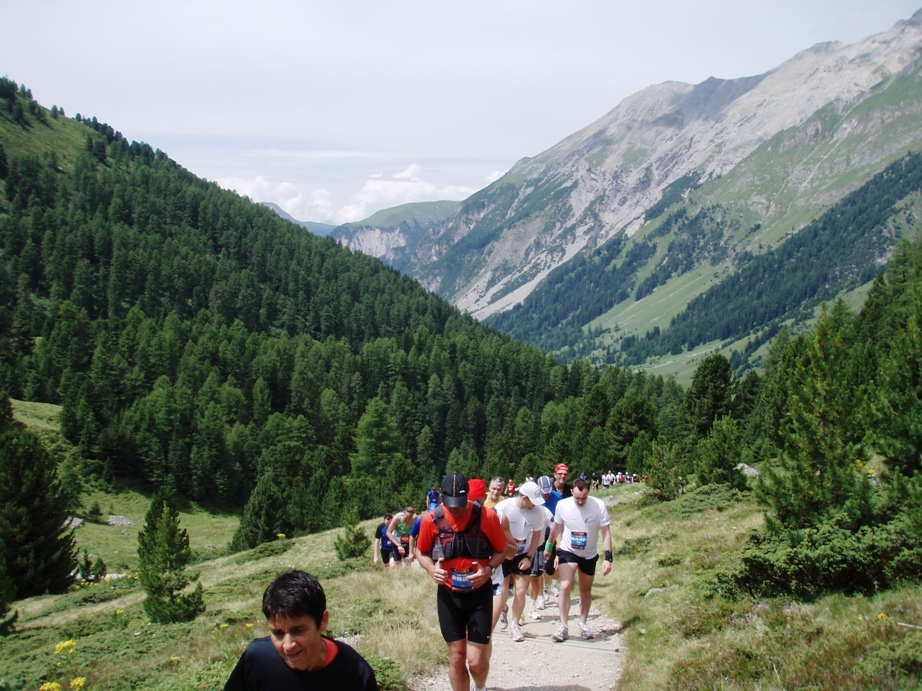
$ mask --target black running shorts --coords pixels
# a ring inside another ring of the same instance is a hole
[[[511,559],[504,560],[503,565],[502,564],[504,578],[513,575],[530,575],[531,569],[523,570],[520,567],[520,563],[528,556],[524,554],[517,554]]]
[[[589,559],[581,557],[571,552],[562,550],[558,550],[557,555],[559,558],[559,564],[569,563],[573,563],[577,564],[579,571],[588,576],[595,576],[596,566],[599,557],[598,553],[595,557]]]
[[[465,639],[471,642],[485,645],[489,643],[492,631],[492,585],[489,581],[483,586],[470,592],[454,591],[443,585],[438,585],[437,602],[438,615],[442,636],[447,643]]]

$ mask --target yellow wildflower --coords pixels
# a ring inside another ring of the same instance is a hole
[[[888,616],[884,613],[882,612],[877,616],[878,620],[881,620],[886,618]]]
[[[281,540],[286,538],[286,534],[284,533],[278,533],[277,536],[277,538]]]
[[[220,623],[222,624],[219,624],[219,628],[222,630],[228,628],[228,624],[224,623]]]
[[[177,664],[180,662],[180,658],[176,656],[172,656],[169,661],[173,664]]]
[[[124,614],[124,610],[122,609],[117,609],[115,612],[116,616]]]
[[[251,629],[253,626],[253,624],[251,623],[246,623],[245,626],[247,629]]]
[[[80,691],[84,686],[86,682],[86,677],[76,677],[69,683],[69,688],[73,691]]]
[[[55,682],[46,682],[39,687],[39,691],[61,691],[61,687],[59,683]]]
[[[67,649],[68,653],[72,652],[75,646],[75,642],[71,639],[66,641],[56,644],[54,654],[59,654]]]

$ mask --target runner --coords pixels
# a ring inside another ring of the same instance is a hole
[[[384,566],[392,569],[396,567],[397,560],[393,559],[392,544],[387,535],[388,528],[393,517],[391,514],[385,514],[383,521],[376,529],[375,534],[375,540],[373,552],[373,564],[377,566],[379,551]]]
[[[524,613],[527,585],[545,527],[545,517],[541,505],[545,502],[537,484],[533,482],[525,482],[519,489],[519,497],[504,500],[496,508],[497,513],[508,519],[511,532],[516,542],[516,556],[503,562],[504,577],[511,575],[514,587],[514,594],[512,612],[512,622],[509,628],[512,640],[516,642],[524,641],[524,637],[520,629],[520,622]],[[502,595],[505,599],[506,594],[504,589]]]
[[[541,620],[540,610],[545,610],[547,589],[545,585],[545,580],[551,580],[545,574],[548,562],[553,563],[554,555],[548,560],[544,558],[543,544],[536,552],[529,580],[529,595],[531,603],[531,609],[530,618],[534,620]],[[552,496],[553,482],[550,476],[545,475],[538,478],[537,483],[545,503],[539,507],[545,515],[545,533],[542,538],[542,542],[546,541],[550,534],[554,516],[553,512],[549,506]],[[556,500],[553,505],[556,509]]]
[[[571,494],[571,487],[566,481],[569,474],[569,468],[565,463],[560,463],[555,467],[554,476],[554,488],[553,492],[558,500],[568,498]]]
[[[545,558],[549,558],[552,548],[559,538],[557,570],[560,578],[560,598],[558,603],[561,625],[551,637],[556,642],[562,642],[568,638],[568,622],[573,581],[579,570],[579,602],[580,608],[579,627],[582,638],[587,639],[594,637],[587,622],[591,601],[591,591],[598,559],[598,538],[600,531],[603,539],[604,558],[602,569],[603,576],[610,572],[612,564],[612,547],[609,515],[605,502],[595,497],[590,497],[588,484],[580,478],[574,484],[571,497],[558,503],[551,535],[545,546]]]
[[[437,486],[433,486],[431,490],[427,494],[427,510],[431,510],[435,508],[440,502],[440,494],[438,490]]]
[[[409,566],[414,558],[410,548],[411,533],[415,519],[415,507],[409,506],[392,518],[388,528],[387,535],[393,546],[393,551],[394,559],[398,562],[402,562],[404,566]]]
[[[470,681],[473,677],[476,691],[485,691],[491,655],[491,612],[492,596],[491,575],[501,564],[505,558],[506,540],[499,518],[494,510],[482,507],[468,500],[469,487],[467,479],[460,473],[450,473],[441,481],[442,505],[426,515],[421,526],[416,555],[420,564],[432,577],[437,584],[437,598],[440,629],[449,651],[449,677],[453,691],[469,691]]]
[[[488,494],[483,505],[489,508],[494,508],[503,499],[502,495],[505,484],[505,480],[500,476],[496,476],[491,479],[489,486]]]
[[[510,498],[514,496],[516,491],[516,485],[514,481],[510,478],[507,483],[505,487],[505,495]]]

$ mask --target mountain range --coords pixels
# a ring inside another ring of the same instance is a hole
[[[625,99],[608,114],[539,155],[519,160],[503,177],[460,203],[409,205],[333,230],[331,235],[349,247],[378,256],[468,312],[526,340],[570,355],[634,365],[664,363],[625,346],[652,333],[663,334],[692,300],[725,281],[734,281],[747,262],[783,245],[908,152],[922,148],[922,11],[888,30],[854,44],[822,43],[805,50],[765,74],[726,80],[711,78],[697,85],[669,82],[649,87]],[[746,333],[699,344],[709,350],[722,347],[741,349],[769,326],[800,324],[811,315],[819,294],[814,292],[786,313],[747,328]],[[887,218],[902,212],[904,220],[874,232],[886,240],[863,259],[868,267],[880,269],[899,237],[916,233],[920,227],[903,196]],[[568,283],[593,299],[593,308],[562,313],[553,292]],[[682,254],[683,240],[703,233],[707,227],[711,239]],[[850,279],[835,294],[857,289]],[[591,285],[605,285],[601,296]]]

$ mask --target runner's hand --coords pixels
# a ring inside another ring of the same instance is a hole
[[[602,572],[603,576],[607,575],[611,572],[612,564],[612,563],[606,560],[604,560],[602,566]]]
[[[435,562],[433,570],[431,572],[432,579],[438,584],[443,585],[447,582],[448,573],[443,566],[443,559],[440,559]]]
[[[478,562],[476,562],[477,570],[468,577],[474,590],[484,585],[487,581],[491,580],[491,574]]]

